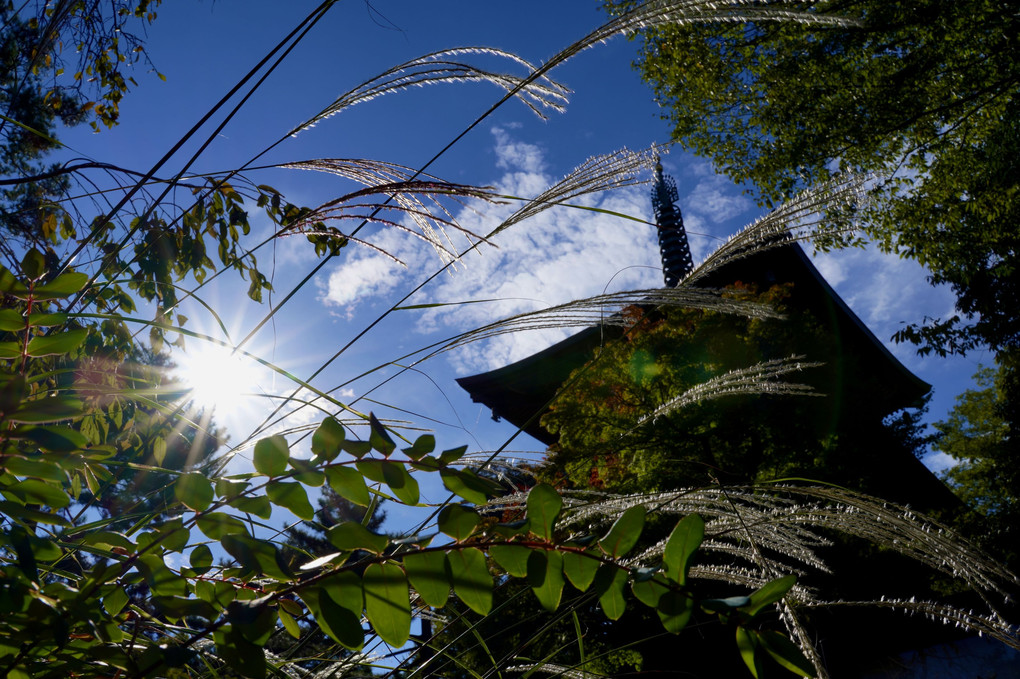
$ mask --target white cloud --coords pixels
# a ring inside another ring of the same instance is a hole
[[[496,142],[495,151],[497,159],[497,167],[504,169],[515,168],[528,173],[539,173],[544,169],[545,165],[541,149],[533,144],[512,140],[504,129],[497,127],[493,127],[492,132]]]
[[[655,230],[651,226],[583,209],[553,207],[498,234],[492,247],[485,245],[468,254],[457,268],[440,276],[413,303],[494,300],[490,302],[436,308],[422,313],[417,324],[418,331],[448,334],[472,329],[507,316],[613,290],[662,286]],[[353,249],[332,273],[322,291],[322,300],[351,312],[358,303],[419,281],[438,267],[436,257],[427,246],[393,230],[380,232],[370,240],[408,263],[407,271],[366,249]],[[514,141],[503,129],[493,130],[499,167],[507,172],[493,183],[500,194],[533,197],[559,179],[544,172],[546,164],[539,146]],[[464,373],[495,368],[540,350],[577,330],[530,331],[506,335],[465,347],[451,356],[458,372]],[[650,220],[651,212],[647,186],[637,186],[572,202]],[[457,213],[458,223],[475,233],[489,233],[519,205],[472,205]]]
[[[745,196],[735,192],[731,183],[723,177],[714,175],[701,180],[685,199],[683,206],[686,212],[690,212],[700,216],[714,224],[720,224],[751,210],[754,206],[753,202]]]

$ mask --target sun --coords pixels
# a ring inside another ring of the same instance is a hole
[[[217,344],[205,343],[195,343],[176,359],[177,367],[175,371],[182,383],[189,391],[189,396],[196,406],[206,410],[222,410],[236,404],[243,398],[256,390],[259,372],[255,363],[241,354],[232,353],[230,349]]]

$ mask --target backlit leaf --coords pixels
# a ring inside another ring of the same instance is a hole
[[[781,600],[792,587],[796,584],[797,576],[792,574],[770,581],[760,589],[750,595],[750,602],[745,611],[750,617],[754,616],[765,607]]]
[[[689,621],[694,607],[693,601],[686,593],[671,589],[662,593],[656,605],[656,611],[665,629],[670,633],[679,634]]]
[[[384,642],[394,647],[400,647],[408,640],[410,633],[411,613],[408,586],[404,571],[398,565],[387,563],[373,563],[366,568],[363,579],[366,614],[375,631]]]
[[[617,620],[623,615],[625,608],[625,601],[624,590],[628,577],[627,570],[610,564],[603,564],[597,572],[594,581],[595,592],[599,595],[599,603],[606,616],[611,620]]]
[[[438,526],[440,531],[459,541],[464,540],[470,536],[480,521],[480,517],[472,508],[452,504],[444,507],[438,515]]]
[[[34,357],[41,357],[55,355],[63,355],[73,351],[84,342],[88,334],[86,330],[80,329],[34,337],[28,342],[27,349],[28,355]]]
[[[667,575],[681,586],[685,585],[692,558],[704,538],[704,521],[696,514],[690,514],[680,521],[674,529],[668,539],[663,552],[663,562]]]
[[[266,487],[266,493],[272,503],[289,510],[297,517],[309,521],[313,520],[315,515],[314,510],[308,499],[306,491],[301,484],[289,482],[274,482]]]
[[[762,646],[776,662],[786,669],[799,676],[816,677],[815,668],[798,647],[787,637],[777,632],[770,630],[763,630],[758,633],[758,639]]]
[[[357,650],[361,648],[364,642],[364,631],[361,624],[360,616],[334,602],[323,589],[312,589],[301,593],[302,598],[311,612],[321,630],[334,640],[350,650]]]
[[[600,565],[600,561],[592,556],[574,552],[565,552],[563,556],[563,567],[564,573],[573,586],[581,591],[586,591],[594,579]]]
[[[52,281],[44,285],[35,288],[32,295],[37,299],[56,299],[68,297],[80,291],[88,281],[88,275],[84,273],[71,272],[58,276]]]
[[[563,500],[551,485],[542,483],[533,487],[528,494],[526,503],[527,511],[531,531],[540,537],[548,540],[552,540],[554,524],[562,508]]]
[[[430,453],[435,449],[435,437],[430,434],[423,434],[417,438],[410,448],[404,448],[403,451],[408,457],[414,460],[418,460]]]
[[[427,552],[412,552],[404,556],[404,566],[409,581],[427,605],[437,608],[444,606],[448,599],[451,586],[451,575],[447,555],[440,551],[429,551]]]
[[[560,552],[535,550],[529,555],[527,577],[529,584],[540,603],[547,611],[555,611],[559,605],[564,584],[563,571],[563,558]]]
[[[353,468],[344,466],[332,466],[325,470],[326,476],[330,486],[339,496],[359,506],[368,506],[372,500],[363,476],[359,471]]]
[[[210,548],[205,544],[198,544],[192,551],[190,555],[190,563],[191,567],[198,575],[202,575],[210,569],[213,563],[213,556]]]
[[[346,521],[330,528],[327,532],[327,537],[331,543],[341,551],[353,551],[362,549],[377,553],[382,553],[390,541],[386,536],[376,535],[359,523],[354,521]]]
[[[493,559],[509,574],[513,576],[522,578],[527,576],[528,568],[528,559],[532,550],[524,546],[510,545],[493,545],[488,550]]]
[[[369,413],[370,435],[369,442],[373,448],[387,457],[395,450],[396,445],[385,428],[374,415],[373,413]]]
[[[629,552],[637,542],[643,529],[646,511],[642,505],[636,505],[627,509],[616,521],[606,536],[598,544],[606,554],[615,559]]]
[[[199,517],[197,521],[197,525],[201,532],[209,538],[213,540],[221,540],[225,535],[232,534],[247,534],[247,528],[245,523],[235,516],[220,512],[213,512]]]
[[[286,439],[282,436],[276,435],[261,439],[255,445],[253,456],[254,467],[258,472],[267,476],[279,476],[286,472],[289,459],[289,449]]]
[[[492,578],[489,572],[483,553],[475,548],[452,550],[448,555],[454,591],[464,604],[480,615],[486,615],[492,607]]]
[[[449,468],[442,468],[440,472],[440,476],[446,488],[455,494],[471,503],[479,505],[483,504],[491,497],[498,495],[501,491],[500,486],[494,482],[479,476],[472,471]]]
[[[213,485],[204,475],[198,472],[192,472],[180,475],[175,484],[175,495],[180,502],[189,508],[197,512],[203,511],[209,507],[214,497]]]
[[[383,475],[387,484],[395,496],[402,502],[408,505],[416,505],[420,499],[419,483],[410,475],[403,463],[386,461],[382,466]]]
[[[311,444],[312,453],[320,460],[330,462],[338,456],[341,444],[345,438],[345,431],[336,419],[330,417],[323,420],[312,435]]]
[[[263,519],[271,519],[272,507],[268,497],[264,495],[257,496],[244,496],[236,497],[228,503],[230,506],[246,514],[252,514]]]

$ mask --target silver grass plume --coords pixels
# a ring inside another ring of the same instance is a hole
[[[632,34],[638,31],[672,25],[685,25],[701,23],[789,22],[822,26],[845,27],[857,25],[858,21],[844,17],[781,8],[786,2],[779,0],[770,3],[757,0],[650,0],[621,14],[558,53],[543,65],[543,72],[551,69],[588,48],[622,34]]]
[[[716,562],[696,564],[690,577],[722,581],[751,588],[759,588],[780,573],[830,572],[817,550],[832,543],[823,532],[834,531],[858,537],[958,579],[977,592],[1008,598],[1020,580],[957,533],[904,507],[860,493],[834,487],[771,485],[696,488],[650,494],[618,495],[593,491],[563,491],[564,512],[558,524],[562,531],[601,532],[631,506],[642,505],[652,513],[684,516],[696,512],[707,522],[702,550]],[[987,634],[1015,648],[1020,648],[1019,632],[989,605],[989,612],[975,613],[941,603],[885,599],[878,591],[871,601],[845,602],[823,600],[816,591],[797,585],[787,601],[794,614],[800,608],[830,606],[876,606],[923,614],[976,633]],[[655,565],[661,561],[665,540],[627,560],[630,566]],[[524,508],[526,493],[516,493],[488,503],[493,510]],[[797,633],[796,623],[786,620],[792,634],[804,644],[806,637]]]
[[[511,666],[506,668],[507,671],[525,673],[530,674],[536,672],[540,672],[545,674],[549,674],[566,679],[604,679],[606,675],[595,673],[577,668],[571,667],[545,662],[539,663],[530,663]]]
[[[679,287],[671,289],[655,289],[628,291],[599,295],[509,317],[458,335],[438,351],[446,351],[476,341],[523,330],[556,329],[571,327],[588,327],[599,324],[610,326],[629,327],[634,322],[619,312],[626,307],[635,305],[658,306],[677,306],[685,308],[697,308],[758,318],[778,318],[782,317],[767,305],[725,296],[721,292],[708,289]]]
[[[639,425],[698,402],[734,395],[752,394],[821,396],[808,385],[781,381],[780,378],[792,372],[823,365],[817,362],[802,362],[803,356],[791,356],[786,358],[770,360],[749,367],[732,370],[701,383],[661,405],[652,412],[638,419]]]
[[[527,61],[511,53],[499,49],[483,47],[464,47],[430,53],[396,66],[342,94],[318,114],[287,133],[293,136],[336,114],[349,107],[387,94],[411,87],[454,82],[489,82],[514,95],[543,120],[547,118],[542,109],[563,112],[571,91],[563,85],[543,76],[533,78],[489,71],[459,60],[463,57],[481,55],[497,57],[527,69],[533,76],[537,68]]]
[[[362,184],[369,191],[357,192],[335,199],[317,207],[303,221],[309,223],[331,219],[357,218],[368,219],[368,214],[350,212],[351,208],[358,207],[377,209],[397,210],[412,220],[419,230],[421,238],[433,246],[444,261],[453,261],[458,257],[446,227],[465,234],[475,242],[484,241],[484,238],[460,226],[450,211],[439,198],[446,197],[456,199],[476,198],[492,203],[501,202],[488,188],[449,183],[431,175],[417,173],[409,167],[389,162],[367,159],[327,158],[284,163],[278,167],[323,172]],[[396,205],[351,205],[345,203],[368,192],[390,196]],[[396,220],[385,220],[375,216],[370,220],[401,229],[409,230]]]
[[[638,152],[621,149],[609,154],[591,157],[558,182],[530,201],[507,218],[488,235],[490,237],[559,203],[574,199],[583,195],[615,189],[645,182],[638,179],[638,172],[654,168],[658,155],[663,151],[655,146],[647,150]]]
[[[868,176],[855,175],[823,183],[801,193],[734,235],[680,281],[679,286],[690,285],[732,262],[787,243],[811,241],[823,235],[830,237],[837,235],[841,228],[852,233],[852,227],[832,227],[825,213],[839,207],[847,206],[853,208],[866,202]]]

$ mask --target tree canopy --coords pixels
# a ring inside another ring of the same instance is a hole
[[[877,175],[873,202],[862,210],[868,234],[885,250],[914,258],[930,271],[932,283],[948,283],[958,296],[958,314],[905,328],[897,337],[919,342],[922,351],[956,352],[987,344],[995,349],[1020,342],[1020,290],[1017,282],[1018,232],[1015,226],[1020,215],[1020,62],[1016,58],[1017,14],[1004,2],[976,0],[948,3],[938,1],[825,0],[785,3],[783,7],[847,20],[843,25],[757,21],[675,24],[642,31],[638,66],[673,125],[673,140],[707,158],[736,181],[753,185],[766,204],[847,171]],[[634,6],[631,0],[608,3],[613,13]]]

